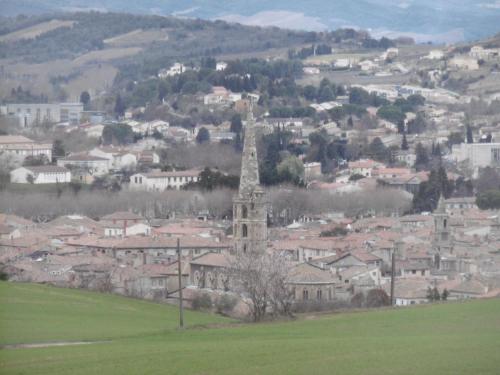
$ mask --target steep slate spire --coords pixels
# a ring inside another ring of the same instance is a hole
[[[442,214],[446,214],[446,209],[444,196],[440,193],[440,195],[438,203],[436,210],[436,213]]]
[[[242,156],[242,161],[240,181],[239,192],[239,196],[248,196],[258,188],[260,184],[259,178],[258,165],[256,141],[255,130],[255,121],[253,115],[253,110],[251,102],[250,102],[245,129],[244,144]]]

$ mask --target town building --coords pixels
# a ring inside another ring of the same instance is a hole
[[[30,184],[28,183],[37,184],[44,184],[67,183],[71,182],[71,172],[67,168],[49,165],[44,165],[42,166],[26,166],[15,169],[10,172],[10,179],[12,183]]]
[[[460,143],[462,144],[452,146],[452,159],[457,163],[465,163],[473,172],[474,176],[477,176],[479,168],[490,166],[496,166],[500,165],[500,143]]]
[[[212,88],[212,92],[204,96],[204,105],[228,105],[236,102],[242,99],[241,93],[234,93],[222,86],[215,86]]]
[[[448,67],[452,69],[461,70],[467,70],[469,71],[474,70],[478,70],[479,68],[478,60],[474,58],[467,56],[455,56],[448,61]]]
[[[180,190],[184,186],[189,183],[196,183],[199,178],[200,171],[193,169],[193,170],[162,172],[158,172],[138,173],[131,176],[129,187],[132,190],[161,191],[172,189]]]
[[[18,163],[22,163],[27,157],[38,158],[45,157],[49,163],[52,159],[52,143],[38,143],[26,137],[18,135],[0,135],[0,157],[9,157]]]
[[[184,73],[187,69],[186,66],[180,63],[174,63],[170,68],[166,69],[161,69],[158,73],[158,77],[161,79],[165,79],[165,78],[177,75]]]
[[[63,167],[67,167],[69,168],[81,177],[80,180],[84,180],[83,176],[102,176],[108,174],[110,169],[110,163],[109,159],[97,156],[95,156],[85,153],[75,154],[61,158],[57,160],[57,165]]]
[[[58,123],[62,122],[74,125],[79,124],[80,122],[83,110],[83,103],[61,103],[57,104],[37,103],[27,104],[21,103],[19,104],[7,104],[5,107],[5,111],[7,115],[11,115],[17,117],[21,126],[24,127],[29,127],[39,125],[45,122],[52,123]]]
[[[133,153],[125,149],[118,148],[112,147],[102,147],[98,148],[95,148],[89,152],[89,155],[104,158],[109,160],[110,169],[116,170],[127,169],[133,169],[137,164],[137,156]]]

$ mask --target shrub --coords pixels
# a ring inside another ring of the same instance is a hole
[[[358,308],[364,307],[365,305],[365,296],[363,292],[358,292],[352,297],[351,302],[351,307]]]
[[[223,314],[228,314],[232,312],[238,302],[236,297],[227,294],[223,294],[218,300],[216,304],[216,308],[218,313]]]
[[[210,296],[206,293],[204,293],[197,295],[192,301],[192,308],[195,310],[207,310],[211,308],[212,306],[212,301]]]
[[[373,289],[368,292],[366,299],[366,307],[372,308],[373,307],[379,307],[386,306],[390,305],[390,298],[384,290],[378,289]]]

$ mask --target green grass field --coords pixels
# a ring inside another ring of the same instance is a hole
[[[371,374],[500,374],[500,299],[389,310],[335,314],[304,318],[289,322],[231,325],[220,327],[204,328],[199,326],[230,321],[210,314],[188,313],[186,317],[188,329],[181,331],[176,329],[177,317],[175,308],[113,296],[33,285],[0,283],[0,339],[2,343],[21,343],[69,340],[111,340],[107,342],[87,345],[43,348],[0,349],[0,374]]]

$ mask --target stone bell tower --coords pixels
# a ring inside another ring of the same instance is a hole
[[[240,181],[239,190],[238,195],[233,198],[233,233],[236,252],[242,251],[245,252],[249,251],[261,253],[266,251],[267,243],[267,209],[264,197],[264,190],[260,187],[257,153],[255,129],[255,121],[253,117],[252,103],[250,102],[245,128]]]
[[[433,213],[434,221],[434,239],[433,244],[435,253],[440,254],[447,253],[451,253],[453,249],[452,242],[452,237],[449,224],[449,215],[447,214],[444,199],[441,195],[437,207]]]

